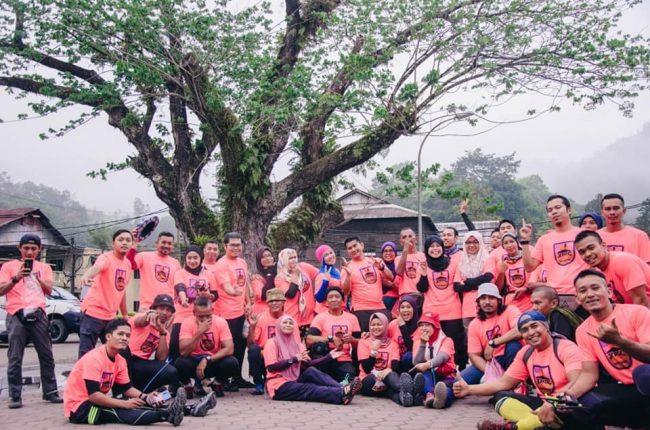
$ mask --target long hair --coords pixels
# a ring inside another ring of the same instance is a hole
[[[497,315],[501,315],[506,309],[507,305],[504,304],[502,299],[497,299],[498,302],[497,311],[496,310]],[[488,318],[485,312],[478,305],[477,317],[478,315],[479,320],[484,321]],[[478,300],[477,298],[477,302],[478,304]]]

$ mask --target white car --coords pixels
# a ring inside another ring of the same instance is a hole
[[[54,343],[60,343],[65,342],[70,333],[78,333],[81,319],[80,302],[75,296],[66,290],[60,287],[54,287],[52,292],[46,299],[46,311],[50,324],[50,334]],[[0,342],[8,342],[8,337],[6,329],[6,318],[5,303],[6,299],[4,296],[0,298]]]

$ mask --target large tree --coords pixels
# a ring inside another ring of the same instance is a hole
[[[131,168],[150,180],[158,197],[167,205],[179,228],[189,239],[235,229],[241,231],[252,250],[266,239],[271,222],[294,201],[299,202],[272,231],[279,242],[310,240],[325,224],[340,221],[340,209],[332,200],[335,176],[362,164],[397,141],[400,137],[461,120],[475,122],[487,115],[491,106],[526,91],[550,96],[548,104],[527,109],[528,114],[556,108],[555,97],[567,97],[589,109],[609,99],[619,103],[625,115],[633,109],[630,100],[646,84],[648,61],[648,41],[614,32],[622,10],[637,4],[638,0],[513,0],[284,0],[284,25],[272,24],[272,4],[262,1],[243,9],[236,2],[193,0],[4,0],[0,25],[0,84],[20,96],[37,95],[30,105],[37,114],[48,114],[75,104],[88,109],[61,130],[51,130],[45,135],[57,135],[101,115],[124,135],[135,151],[125,161],[110,163],[102,171]],[[218,200],[213,208],[202,194],[198,180],[207,164],[217,163]],[[475,90],[477,105],[466,105],[455,95]],[[288,154],[292,171],[282,176],[275,167],[287,161]]]

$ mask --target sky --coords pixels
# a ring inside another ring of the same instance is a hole
[[[37,135],[53,125],[62,125],[79,112],[78,108],[69,108],[53,116],[22,121],[11,121],[18,112],[28,112],[24,100],[17,101],[0,90],[0,116],[5,122],[0,124],[0,171],[6,171],[14,182],[31,181],[63,190],[68,189],[78,201],[90,208],[111,212],[117,211],[130,212],[137,196],[154,211],[165,206],[157,198],[147,180],[130,171],[111,173],[107,182],[87,177],[85,173],[102,167],[108,162],[119,162],[134,151],[121,134],[107,124],[105,116],[96,119],[62,137],[41,141]],[[593,111],[587,111],[564,102],[559,113],[546,114],[531,121],[501,125],[486,133],[475,136],[468,136],[487,129],[483,127],[454,126],[442,131],[446,136],[432,136],[424,145],[422,158],[423,166],[437,162],[444,167],[449,166],[467,150],[481,147],[485,153],[507,154],[515,152],[522,163],[519,176],[539,173],[547,182],[553,183],[553,175],[572,163],[581,162],[620,139],[637,134],[650,119],[650,94],[646,92],[636,99],[636,110],[633,118],[624,118],[614,105],[602,106]],[[626,33],[650,35],[650,0],[645,0],[633,13],[625,13],[621,27]],[[384,159],[376,159],[383,165],[416,159],[421,137],[402,137],[392,148]],[[494,118],[504,122],[522,119],[518,113],[541,100],[532,95],[515,100],[499,110]],[[202,181],[204,196],[213,198],[214,192],[210,186],[215,170],[207,168]],[[369,187],[370,179],[353,176],[353,180],[362,190]],[[591,191],[587,181],[585,195],[594,195],[599,189]]]

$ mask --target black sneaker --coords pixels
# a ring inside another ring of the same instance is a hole
[[[9,401],[8,406],[9,409],[15,409],[22,408],[23,404],[21,398],[19,397],[14,397]]]
[[[223,385],[223,391],[228,392],[237,392],[239,391],[239,387],[235,381],[234,378],[229,378]]]
[[[216,382],[214,382],[210,384],[210,388],[211,388],[216,397],[224,397],[224,391],[223,387],[220,383]]]
[[[182,387],[177,390],[176,395],[169,405],[167,409],[168,414],[167,421],[171,423],[174,426],[179,426],[184,418],[184,413],[185,405],[187,398],[185,389]]]
[[[424,377],[422,373],[417,373],[413,378],[413,389],[412,393],[413,397],[413,405],[418,406],[422,406],[424,402],[424,391],[425,381]]]
[[[51,403],[59,404],[63,403],[63,399],[59,397],[58,393],[54,392],[56,393],[52,393],[45,395],[43,395],[42,399]]]
[[[412,378],[409,374],[405,372],[400,375],[400,384],[399,399],[402,406],[408,407],[413,406],[413,390],[414,382]]]
[[[211,394],[205,396],[191,406],[190,415],[196,417],[202,417],[206,416],[208,411],[216,406],[217,401],[214,393],[209,393]]]
[[[250,389],[255,388],[255,384],[252,383],[240,377],[239,378],[235,378],[234,382],[237,386],[238,388],[243,389]]]

